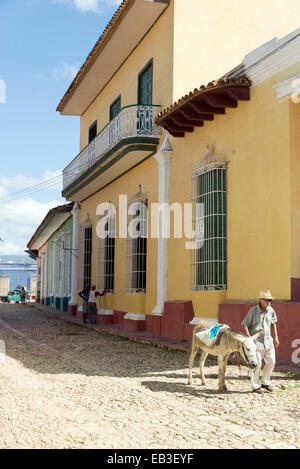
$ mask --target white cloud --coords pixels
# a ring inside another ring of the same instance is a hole
[[[72,65],[65,62],[62,62],[52,73],[50,78],[59,79],[66,79],[73,80],[75,77],[79,69],[79,65],[77,64]]]
[[[13,255],[23,254],[29,241],[39,225],[50,209],[61,204],[61,201],[53,200],[45,203],[41,203],[29,197],[5,204],[0,204],[0,238],[4,240],[0,243],[0,255],[10,254]]]
[[[4,202],[2,198],[10,195],[16,192],[28,189],[36,185],[51,180],[55,183],[51,186],[47,186],[47,191],[53,190],[57,192],[61,187],[61,178],[55,179],[61,175],[61,171],[52,171],[46,170],[40,178],[36,178],[19,174],[13,177],[0,176],[0,238],[5,241],[0,241],[0,255],[10,254],[12,255],[19,254],[23,254],[29,241],[42,220],[50,209],[65,202],[61,200],[54,200],[42,202],[33,199],[29,192],[19,199]],[[39,199],[41,193],[38,192]]]
[[[40,178],[36,178],[19,174],[13,177],[6,177],[4,176],[0,177],[0,197],[7,195],[8,193],[7,189],[12,189],[12,192],[16,192],[20,190],[26,189],[39,184],[44,183],[49,181],[49,189],[47,190],[52,190],[56,191],[61,189],[61,179],[58,177],[62,174],[60,170],[54,171],[46,170]],[[53,181],[53,185],[50,186],[50,180],[52,180],[51,185]]]
[[[110,5],[119,6],[122,2],[122,0],[52,0],[56,3],[62,3],[73,6],[77,9],[83,12],[90,11],[98,13],[102,11],[104,7]]]

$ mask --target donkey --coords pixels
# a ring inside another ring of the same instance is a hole
[[[260,335],[261,331],[258,332],[250,338],[243,334],[235,331],[230,328],[227,328],[220,332],[219,336],[215,344],[209,347],[202,342],[196,335],[199,332],[210,328],[209,323],[203,321],[199,323],[194,327],[192,344],[191,346],[189,360],[189,369],[188,384],[192,385],[192,369],[197,352],[201,349],[202,351],[200,358],[200,376],[202,384],[205,386],[204,364],[208,354],[218,356],[218,362],[219,379],[218,392],[225,392],[228,390],[225,383],[225,376],[228,359],[231,353],[235,352],[239,352],[246,361],[250,369],[254,370],[258,365],[256,354],[256,346],[254,342]]]

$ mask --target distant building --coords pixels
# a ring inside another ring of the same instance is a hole
[[[48,306],[53,306],[66,312],[71,293],[72,271],[72,251],[73,213],[73,203],[57,206],[50,210],[37,229],[27,245],[28,253],[37,259],[37,267],[38,271],[37,280],[37,300]]]
[[[35,291],[37,268],[36,264],[33,260],[28,257],[20,256],[2,256],[0,259],[0,295],[6,295],[8,291],[16,288],[21,285],[24,286],[27,291],[31,291],[33,295],[35,295]]]

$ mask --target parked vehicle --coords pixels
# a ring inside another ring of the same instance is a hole
[[[21,301],[21,295],[19,290],[8,291],[8,295],[1,296],[0,298],[1,302],[8,303],[20,303]]]

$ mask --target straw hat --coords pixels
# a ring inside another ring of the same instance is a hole
[[[264,290],[266,291],[261,291],[258,297],[258,299],[267,299],[271,300],[275,299],[273,298],[271,293],[270,290]]]

